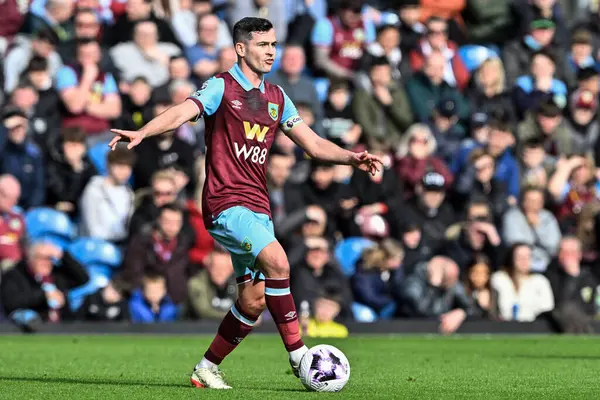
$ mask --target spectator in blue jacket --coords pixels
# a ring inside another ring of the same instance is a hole
[[[500,120],[490,121],[489,141],[485,145],[479,142],[474,142],[472,147],[470,146],[463,147],[456,155],[453,161],[450,165],[451,172],[456,175],[462,171],[469,163],[469,158],[472,151],[477,148],[484,148],[491,155],[495,158],[496,170],[495,169],[494,179],[507,185],[509,198],[508,197],[509,204],[514,205],[519,195],[520,187],[520,180],[518,163],[510,148],[515,144],[515,140],[510,123]]]
[[[19,206],[25,209],[43,204],[45,195],[45,186],[43,156],[39,148],[27,137],[29,122],[24,112],[16,107],[8,106],[2,114],[2,126],[0,126],[0,174],[10,174],[17,178],[21,186],[21,196],[19,202]]]
[[[393,239],[385,239],[378,245],[372,248],[365,250],[356,273],[352,276],[351,281],[354,296],[356,301],[373,309],[379,314],[393,315],[396,307],[395,299],[399,297],[399,285],[405,276],[402,267],[404,251],[400,243]]]
[[[166,281],[163,276],[153,275],[146,275],[143,280],[143,288],[133,291],[129,303],[129,310],[132,322],[137,323],[171,322],[176,320],[178,311],[177,307],[167,294]]]

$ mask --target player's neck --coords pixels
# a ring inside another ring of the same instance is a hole
[[[240,69],[244,75],[252,85],[253,87],[258,88],[262,82],[263,80],[263,74],[259,73],[256,72],[249,67],[244,61],[238,63]]]

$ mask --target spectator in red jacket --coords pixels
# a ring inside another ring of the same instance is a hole
[[[444,80],[449,84],[456,87],[462,91],[468,84],[470,77],[469,72],[457,52],[459,47],[453,42],[448,39],[448,24],[443,18],[433,16],[426,23],[427,32],[426,36],[420,41],[416,49],[410,51],[410,64],[413,72],[418,72],[422,70],[425,64],[425,60],[432,52],[437,51],[441,52],[447,60],[446,67],[444,73]]]
[[[414,193],[415,187],[419,184],[426,173],[431,171],[440,173],[444,178],[446,190],[452,185],[453,177],[445,163],[440,159],[434,156],[437,145],[436,141],[431,131],[427,125],[421,124],[414,124],[406,133],[402,139],[397,153],[396,170],[397,175],[404,185],[405,198],[411,197]]]
[[[191,199],[187,201],[186,206],[189,216],[189,221],[195,233],[195,240],[192,247],[189,252],[189,259],[192,264],[201,265],[205,265],[205,258],[210,254],[214,247],[214,241],[212,237],[208,232],[204,224],[203,220],[201,202],[201,198],[196,199]]]

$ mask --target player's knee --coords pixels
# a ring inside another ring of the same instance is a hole
[[[269,264],[266,268],[265,275],[270,278],[286,278],[290,276],[290,268],[288,260],[284,252],[281,256],[273,257]]]
[[[264,294],[259,296],[255,296],[251,298],[247,299],[243,299],[243,306],[245,311],[252,315],[259,315],[263,312],[266,307],[266,303]]]

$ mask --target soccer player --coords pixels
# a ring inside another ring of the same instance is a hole
[[[302,341],[296,310],[289,283],[290,267],[284,250],[274,235],[266,178],[267,156],[279,128],[313,158],[332,163],[351,165],[374,174],[381,166],[381,160],[365,151],[358,153],[345,150],[317,135],[302,121],[294,105],[281,88],[264,81],[264,75],[271,70],[275,57],[277,41],[272,23],[265,19],[248,17],[236,22],[233,33],[238,62],[227,72],[218,74],[204,83],[201,88],[182,103],[168,109],[137,131],[112,130],[116,135],[109,145],[114,149],[120,140],[130,141],[128,148],[133,148],[145,138],[176,129],[185,122],[204,117],[206,126],[206,179],[203,194],[203,216],[207,228],[216,241],[230,252],[237,278],[239,297],[221,323],[216,336],[200,362],[196,365],[190,379],[193,386],[220,389],[229,389],[217,367],[251,331],[261,313],[267,306],[275,322],[289,356],[289,360],[296,377],[302,356],[308,349]]]

